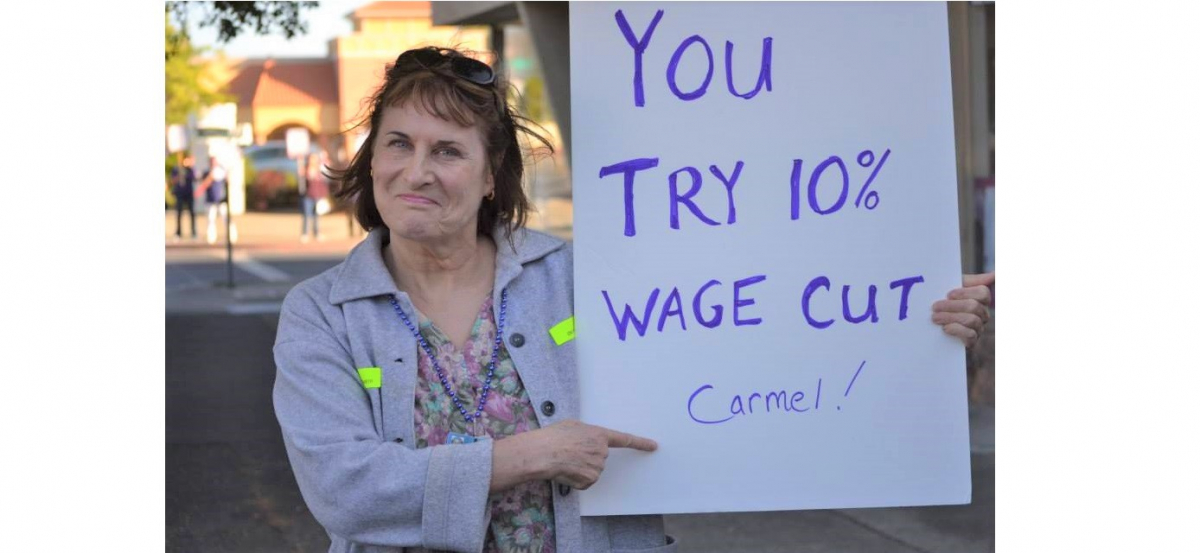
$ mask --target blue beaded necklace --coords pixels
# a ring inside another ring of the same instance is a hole
[[[481,393],[477,409],[473,415],[469,414],[452,388],[445,373],[440,366],[432,349],[401,308],[395,296],[390,297],[391,304],[396,312],[427,354],[443,387],[468,424],[475,422],[481,415],[489,393],[499,352],[502,342],[505,319],[507,294],[505,289],[501,289],[501,307],[495,341],[485,383]]]

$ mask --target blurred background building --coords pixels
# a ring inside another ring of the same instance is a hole
[[[296,127],[307,129],[314,142],[334,160],[346,160],[355,152],[365,130],[352,128],[360,117],[361,102],[375,91],[382,81],[385,64],[394,61],[398,53],[411,48],[426,45],[454,44],[466,49],[484,52],[489,50],[489,30],[485,27],[455,26],[434,26],[430,20],[430,2],[375,2],[365,4],[345,16],[354,25],[351,34],[331,38],[328,42],[328,54],[322,58],[215,58],[210,61],[210,69],[217,83],[236,98],[238,124],[250,124],[255,146],[283,140],[286,129]]]

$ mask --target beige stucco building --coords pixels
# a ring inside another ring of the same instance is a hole
[[[423,45],[454,45],[464,49],[482,52],[489,50],[489,28],[477,26],[436,26],[432,23],[430,2],[373,2],[365,5],[346,16],[353,24],[352,33],[331,39],[325,58],[236,59],[216,58],[208,61],[214,81],[237,99],[238,123],[249,123],[255,144],[283,139],[286,129],[294,127],[307,128],[313,140],[329,153],[334,160],[348,160],[356,149],[354,126],[358,121],[363,100],[371,95],[382,81],[386,64],[393,62],[400,52]]]

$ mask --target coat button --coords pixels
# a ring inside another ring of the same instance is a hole
[[[561,496],[566,496],[570,493],[571,489],[569,486],[560,483],[558,486],[558,491]]]
[[[549,401],[544,401],[541,405],[541,410],[543,414],[547,417],[553,416],[555,412],[555,406],[553,402]]]
[[[518,333],[514,333],[510,338],[510,344],[515,347],[522,347],[525,342],[525,338],[522,334]]]
[[[403,438],[395,438],[394,441],[396,443],[403,443]]]

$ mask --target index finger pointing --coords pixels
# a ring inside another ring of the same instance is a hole
[[[629,448],[649,452],[657,450],[657,443],[647,438],[641,437],[626,433],[612,430],[608,430],[607,435],[609,447],[616,448]]]

